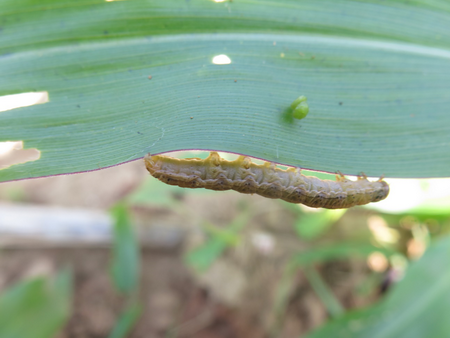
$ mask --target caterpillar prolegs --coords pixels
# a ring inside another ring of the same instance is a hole
[[[301,203],[310,207],[319,207],[331,209],[348,208],[354,206],[382,200],[388,196],[389,190],[388,184],[380,178],[377,182],[370,182],[364,175],[356,181],[347,180],[342,174],[337,175],[337,181],[321,180],[315,177],[302,175],[299,168],[291,168],[284,170],[276,167],[274,163],[266,162],[262,165],[254,164],[248,156],[239,156],[235,161],[228,161],[221,158],[217,152],[211,152],[209,156],[203,160],[199,158],[179,159],[157,155],[153,156],[149,154],[144,158],[147,169],[152,176],[167,184],[188,188],[204,188],[214,190],[233,190],[247,194],[257,194],[269,198],[278,198],[293,203]]]

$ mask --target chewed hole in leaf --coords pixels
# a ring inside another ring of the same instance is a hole
[[[231,64],[232,61],[231,60],[227,55],[224,54],[213,56],[212,63],[218,65],[222,65]]]
[[[29,149],[23,149],[23,141],[10,141],[8,142],[0,142],[0,170],[8,168],[16,164],[27,163],[25,162],[35,161],[39,159],[41,154],[39,150],[35,148]]]
[[[38,104],[42,104],[49,101],[49,96],[47,91],[40,92],[30,92],[15,94],[10,95],[0,96],[0,112],[11,110],[17,108],[30,106]]]

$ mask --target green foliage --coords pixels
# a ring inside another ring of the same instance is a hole
[[[334,295],[328,286],[313,266],[308,266],[303,269],[304,273],[315,292],[327,309],[331,317],[337,317],[343,314],[345,310]]]
[[[239,239],[239,233],[248,222],[250,217],[250,212],[243,212],[238,216],[223,230],[206,223],[204,229],[209,233],[210,237],[205,243],[189,252],[185,255],[185,261],[191,266],[201,271],[207,270],[211,265],[225,250],[225,249],[238,243]]]
[[[117,289],[121,292],[128,294],[135,292],[139,282],[139,248],[132,230],[130,218],[127,209],[125,205],[120,204],[111,211],[115,220],[114,227],[114,242],[112,263],[111,270],[113,280]]]
[[[178,204],[176,199],[173,197],[177,196],[181,197],[185,195],[188,191],[186,189],[175,186],[171,186],[164,183],[152,177],[147,178],[141,186],[129,196],[127,198],[127,202],[133,205],[150,205],[154,206],[167,207],[175,210]]]
[[[347,210],[345,209],[331,210],[327,210],[323,209],[315,212],[306,213],[297,211],[298,216],[296,221],[294,224],[294,228],[301,239],[310,240],[314,239],[318,237],[322,234],[333,224],[337,221],[344,215]]]
[[[388,257],[395,253],[389,250],[376,247],[367,243],[355,242],[341,242],[324,246],[318,246],[312,249],[297,254],[291,257],[288,263],[284,268],[283,276],[277,290],[275,305],[273,310],[277,318],[277,323],[272,329],[272,336],[278,336],[282,319],[286,310],[289,296],[293,286],[293,280],[295,280],[295,275],[299,269],[304,273],[314,291],[328,311],[331,317],[338,317],[344,314],[345,310],[326,283],[313,266],[332,261],[354,258],[365,258],[374,252],[381,252]]]
[[[450,235],[434,243],[420,260],[410,265],[405,276],[380,303],[364,310],[350,312],[343,316],[326,324],[325,326],[310,334],[307,338],[336,337],[355,338],[359,337],[370,338],[420,338],[425,337],[442,338],[447,337],[450,330],[450,323],[448,319],[448,313],[450,301],[450,271],[448,264],[450,257]]]
[[[112,214],[114,218],[114,239],[113,254],[111,268],[111,274],[113,282],[118,290],[127,296],[128,305],[117,320],[115,325],[108,338],[119,338],[126,337],[140,316],[142,308],[137,299],[140,273],[140,256],[138,244],[134,235],[128,207],[124,204],[118,204],[112,210]]]
[[[62,271],[51,281],[41,278],[37,278],[21,282],[6,290],[0,294],[0,338],[47,338],[54,337],[65,323],[69,316],[72,288],[71,274],[67,271]]]
[[[131,329],[138,319],[142,311],[141,306],[135,303],[131,303],[123,312],[117,321],[112,331],[109,336],[109,338],[125,338],[128,334]]]
[[[157,153],[180,149],[213,149],[245,154],[281,163],[318,170],[356,174],[362,171],[371,176],[404,177],[447,176],[450,160],[447,155],[450,136],[449,94],[450,80],[450,7],[447,1],[319,0],[258,2],[247,0],[217,3],[206,0],[141,0],[108,2],[103,0],[5,0],[0,3],[0,95],[34,91],[49,91],[50,103],[0,112],[0,141],[23,140],[26,148],[37,148],[42,152],[39,160],[0,170],[0,181],[97,169],[139,158],[148,152]],[[297,123],[281,124],[280,117],[299,92],[306,96],[315,113]],[[232,63],[227,65],[212,64],[212,56],[227,53]]]
[[[446,197],[444,198],[440,198],[430,199],[426,201],[419,206],[407,211],[407,215],[413,215],[420,218],[439,218],[448,219],[450,216],[450,207],[449,209],[450,201],[450,197]]]
[[[291,261],[292,265],[300,267],[318,263],[323,263],[329,261],[357,257],[364,258],[374,252],[380,252],[388,256],[389,256],[397,252],[383,248],[376,247],[367,243],[351,242],[341,242],[334,244],[315,248],[298,254],[293,257]]]

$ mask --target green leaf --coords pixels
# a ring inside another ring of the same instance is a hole
[[[447,155],[450,144],[450,6],[446,0],[387,1],[381,0],[293,0],[265,1],[243,0],[217,3],[207,0],[150,0],[116,1],[92,0],[3,0],[0,4],[0,95],[37,91],[49,91],[49,103],[0,112],[0,141],[23,140],[26,148],[37,148],[42,152],[39,160],[0,170],[0,181],[97,169],[140,158],[147,153],[159,153],[181,149],[213,149],[249,155],[280,163],[323,171],[357,174],[363,172],[370,176],[404,177],[447,176],[450,159]],[[300,94],[308,97],[309,115],[300,121],[283,122],[283,113]],[[226,53],[232,64],[213,65],[213,56]]]
[[[313,266],[307,266],[303,270],[311,286],[316,294],[325,306],[331,317],[336,317],[342,315],[345,311],[344,307],[340,303],[323,279],[315,269]]]
[[[316,238],[326,231],[331,225],[337,221],[343,216],[347,209],[339,209],[337,210],[322,210],[309,213],[303,213],[299,216],[294,224],[294,228],[297,234],[302,238],[307,240],[311,240]]]
[[[113,208],[112,212],[115,220],[114,229],[114,239],[113,256],[111,270],[113,280],[118,290],[129,294],[137,289],[139,278],[139,249],[133,231],[127,208],[121,204]]]
[[[212,225],[206,223],[205,228],[209,233],[211,237],[203,244],[187,253],[185,257],[186,263],[200,271],[206,271],[213,263],[227,248],[236,244],[239,239],[238,234],[249,221],[250,215],[248,212],[244,212],[236,217],[224,230],[216,228]]]
[[[380,252],[388,256],[389,256],[397,252],[384,248],[380,248],[369,244],[356,242],[341,242],[341,243],[315,248],[298,254],[292,257],[290,263],[292,265],[301,267],[333,260],[338,260],[351,257],[366,257],[375,252]]]
[[[201,246],[191,251],[186,254],[185,259],[186,263],[200,271],[206,271],[214,262],[225,250],[229,245],[228,243],[221,240],[221,238],[214,237]]]
[[[383,301],[379,304],[367,309],[348,313],[344,316],[327,324],[309,335],[308,338],[335,337],[355,338],[359,337],[370,338],[420,338],[425,337],[442,338],[447,337],[450,330],[450,323],[448,319],[448,315],[450,300],[450,271],[448,263],[450,259],[450,236],[436,242],[430,247],[419,261],[410,265],[403,280],[396,284]]]
[[[135,303],[131,303],[122,313],[109,336],[109,338],[122,338],[127,337],[127,335],[134,325],[138,319],[142,311],[141,306]]]
[[[43,278],[38,278],[21,282],[6,290],[0,294],[0,338],[50,338],[55,336],[68,319],[70,308],[72,289],[71,274],[67,271],[63,271],[56,276],[52,282]]]
[[[183,196],[187,193],[186,189],[181,188],[177,186],[168,185],[160,181],[153,178],[154,177],[149,177],[139,186],[137,190],[127,197],[127,202],[132,205],[148,205],[166,207],[172,208],[175,211],[177,204],[176,196]]]

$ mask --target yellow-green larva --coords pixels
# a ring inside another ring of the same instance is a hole
[[[251,194],[255,193],[268,198],[278,198],[293,203],[300,203],[312,207],[319,207],[331,209],[348,208],[354,206],[382,200],[388,196],[389,190],[388,184],[380,178],[377,182],[371,182],[364,176],[355,181],[348,180],[342,175],[337,175],[337,181],[321,180],[315,177],[302,175],[299,168],[291,168],[284,170],[277,168],[274,163],[266,162],[262,165],[254,164],[248,156],[239,156],[235,161],[228,161],[221,158],[217,152],[211,152],[209,156],[203,160],[199,158],[181,159],[158,155],[153,156],[149,154],[144,158],[146,167],[152,176],[167,184],[188,188],[202,188],[214,190],[234,190],[242,193]]]
[[[292,116],[297,119],[302,119],[306,117],[309,111],[309,107],[306,101],[307,101],[307,97],[302,95],[292,102],[291,107],[292,111],[293,109]]]

